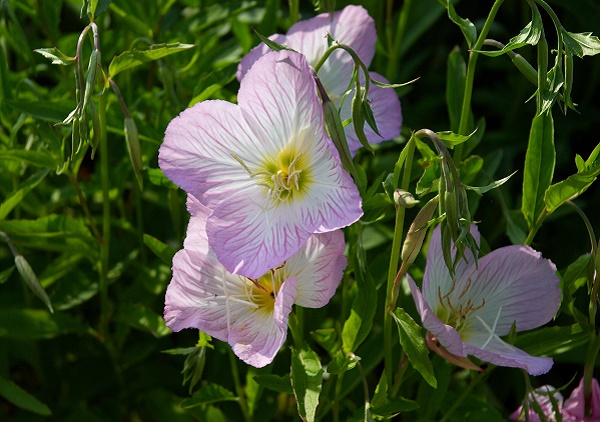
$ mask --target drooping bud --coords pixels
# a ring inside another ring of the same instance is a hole
[[[412,264],[417,257],[420,251],[427,233],[428,222],[431,220],[438,204],[439,197],[437,196],[427,202],[423,208],[419,212],[408,230],[406,238],[403,244],[401,255],[402,263],[403,267]]]
[[[415,205],[421,201],[415,199],[413,195],[409,192],[401,189],[396,189],[393,194],[394,202],[399,206],[405,208],[411,208],[415,206]]]

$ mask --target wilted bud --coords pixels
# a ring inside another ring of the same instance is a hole
[[[141,151],[137,127],[132,117],[125,117],[124,122],[124,129],[127,146],[133,168],[140,190],[143,190],[142,165]]]
[[[427,233],[427,224],[431,219],[437,207],[439,198],[438,195],[427,202],[423,208],[419,212],[408,230],[407,235],[402,248],[401,257],[404,266],[409,265],[416,259],[420,251]]]
[[[411,208],[415,205],[421,201],[415,199],[413,195],[409,192],[401,189],[395,189],[393,197],[395,203],[399,206],[405,208]]]

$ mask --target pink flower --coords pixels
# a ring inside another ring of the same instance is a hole
[[[269,52],[258,59],[241,84],[238,96],[239,106],[220,100],[202,102],[184,111],[169,124],[159,154],[159,166],[168,177],[212,211],[206,220],[206,234],[209,247],[228,272],[257,279],[296,253],[314,233],[330,232],[354,223],[362,215],[360,195],[350,176],[342,169],[339,157],[324,128],[322,108],[311,71],[303,55],[289,51]]]
[[[526,399],[527,403],[527,416],[525,416],[525,410],[523,405],[521,406],[509,416],[509,420],[536,422],[542,422],[540,417],[535,408],[535,404],[536,402],[548,422],[552,422],[557,421],[556,414],[559,413],[563,406],[563,395],[550,385],[545,385],[528,394]]]
[[[362,6],[348,6],[342,10],[335,12],[332,20],[327,12],[310,19],[293,24],[285,35],[277,34],[268,37],[273,41],[287,46],[305,55],[310,65],[315,67],[328,47],[327,34],[338,42],[350,46],[368,67],[374,56],[377,36],[374,21]],[[393,89],[386,89],[371,85],[368,96],[379,132],[382,136],[377,135],[371,128],[365,125],[365,133],[370,143],[378,143],[384,140],[393,138],[399,135],[402,121],[400,102]],[[354,61],[348,53],[338,48],[328,59],[320,69],[318,74],[331,100],[338,106],[347,90],[354,70]],[[240,81],[259,58],[271,49],[262,43],[256,47],[243,59],[238,68],[237,77]],[[352,125],[347,125],[345,131],[351,153],[354,154],[361,145]],[[344,100],[341,111],[341,121],[351,118],[352,93]],[[370,71],[371,78],[384,83],[390,83],[382,76]]]
[[[562,409],[563,421],[566,422],[580,422],[584,421],[589,422],[600,422],[600,387],[595,377],[592,381],[592,389],[590,401],[591,416],[585,416],[585,402],[583,382],[584,382],[583,377],[578,386],[573,391],[570,397],[565,401]]]
[[[500,248],[479,259],[477,265],[469,249],[465,250],[466,261],[462,260],[457,264],[454,280],[450,275],[443,258],[439,225],[434,231],[430,241],[421,293],[412,278],[408,277],[410,287],[424,326],[450,354],[460,357],[473,356],[496,365],[523,368],[533,375],[539,375],[548,372],[554,362],[549,357],[534,357],[500,339],[504,335],[508,334],[514,322],[517,332],[532,329],[549,322],[557,311],[560,303],[561,293],[555,267],[552,262],[541,257],[540,253],[527,246],[516,245]],[[479,235],[476,226],[472,224],[471,232],[478,243]]]
[[[205,229],[211,212],[192,196],[188,196],[188,209],[192,215],[183,248],[173,258],[173,278],[167,289],[165,301],[164,317],[167,325],[176,332],[186,328],[196,328],[220,340],[228,342],[237,356],[249,365],[263,367],[271,362],[286,339],[288,318],[293,304],[310,308],[317,308],[326,305],[333,295],[342,277],[347,261],[343,255],[345,244],[341,230],[312,235],[301,249],[286,261],[254,279],[232,274],[222,266],[209,246]]]

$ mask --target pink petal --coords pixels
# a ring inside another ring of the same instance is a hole
[[[248,173],[231,154],[253,147],[260,142],[248,127],[239,107],[225,101],[215,100],[201,102],[184,111],[176,118],[171,121],[166,130],[164,141],[159,150],[159,165],[166,176],[183,189],[194,196],[203,204],[211,209],[224,199],[233,193],[240,193],[257,187],[249,179]]]
[[[191,215],[187,229],[186,237],[184,241],[184,249],[190,250],[207,254],[209,253],[208,240],[206,234],[206,221],[211,212],[208,208],[204,207],[193,195],[188,194],[187,201],[187,207],[188,211]]]
[[[393,88],[381,88],[373,84],[369,87],[368,99],[369,99],[380,136],[365,122],[364,128],[365,134],[369,143],[374,144],[397,137],[399,135],[402,122],[401,106],[397,95]],[[353,124],[350,124],[345,127],[345,132],[352,155],[362,146],[357,136]],[[351,118],[351,106],[354,92],[345,99],[342,109],[341,116],[342,121]],[[384,77],[371,71],[370,73],[372,78],[380,82],[389,83]]]
[[[465,352],[482,360],[500,366],[514,367],[524,369],[530,374],[535,376],[547,373],[551,368],[553,364],[552,358],[544,357],[534,357],[519,349],[503,341],[496,336],[489,339],[488,333],[479,333],[465,338],[463,336],[465,342],[464,347]],[[485,346],[481,349],[479,346]]]
[[[558,278],[555,274],[556,268],[552,262],[541,257],[540,253],[527,246],[514,245],[497,249],[479,260],[478,268],[471,266],[457,282],[456,288],[450,298],[451,301],[469,286],[467,296],[476,306],[485,300],[485,306],[469,314],[469,318],[480,317],[491,327],[498,318],[495,333],[501,336],[509,333],[512,324],[516,323],[517,332],[538,327],[550,321],[559,308],[561,297]]]
[[[248,71],[260,57],[269,52],[272,51],[267,45],[261,42],[258,46],[252,48],[248,54],[244,56],[238,67],[236,74],[237,80],[241,82],[243,78]],[[283,45],[287,44],[286,43],[286,36],[279,34],[275,34],[268,37],[269,39]]]
[[[509,420],[516,420],[534,422],[541,422],[541,418],[533,408],[532,403],[536,402],[541,408],[544,414],[548,420],[555,420],[556,413],[559,412],[563,404],[563,397],[555,388],[549,385],[545,385],[535,389],[534,393],[529,393],[525,400],[529,402],[529,409],[526,417],[523,413],[523,406],[521,406],[509,416]],[[547,393],[551,393],[556,403],[556,408],[547,394],[538,394],[542,392]],[[563,417],[563,421],[568,422]]]
[[[173,258],[173,277],[166,290],[164,316],[166,324],[174,331],[179,331],[185,328],[196,328],[222,341],[226,341],[228,328],[227,313],[228,308],[230,313],[238,309],[242,305],[235,303],[227,303],[222,281],[217,278],[224,276],[223,268],[216,260],[194,251],[180,250]],[[226,275],[227,281],[233,285],[237,282],[237,276]]]
[[[456,330],[452,327],[443,323],[434,313],[426,301],[410,275],[407,274],[407,277],[413,298],[422,321],[423,327],[435,335],[442,346],[455,356],[465,357],[467,354],[464,349],[464,344]]]
[[[591,410],[592,412],[590,417],[585,418],[585,412],[584,381],[583,377],[578,386],[573,391],[569,398],[565,401],[563,409],[563,420],[566,421],[600,421],[600,386],[595,378],[592,379]]]
[[[258,368],[263,367],[271,362],[285,341],[287,333],[287,323],[297,291],[297,281],[295,277],[290,277],[281,285],[275,300],[274,310],[272,314],[259,309],[247,313],[239,318],[232,327],[228,340],[235,354],[242,360],[248,364]]]
[[[434,230],[431,236],[427,252],[426,266],[423,281],[423,295],[428,304],[436,313],[440,305],[439,297],[447,294],[452,288],[452,280],[448,269],[444,260],[441,242],[441,230],[439,224]],[[465,259],[462,259],[457,263],[455,271],[455,279],[460,280],[463,274],[469,267],[475,263],[475,259],[469,249],[465,249]],[[470,231],[479,245],[480,237],[476,225],[472,225]],[[451,254],[454,259],[456,250],[452,244]]]
[[[347,264],[347,258],[343,255],[345,247],[344,236],[340,229],[329,233],[316,234],[310,237],[303,247],[285,263],[285,272],[296,277],[298,281],[298,292],[295,302],[299,306],[311,308],[319,308],[325,306],[334,294],[343,276],[343,271]]]

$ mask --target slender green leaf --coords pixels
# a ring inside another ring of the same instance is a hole
[[[355,298],[353,302],[349,317],[344,323],[342,334],[343,351],[346,353],[354,352],[365,339],[371,331],[377,303],[376,289],[368,273],[363,279],[357,281],[358,290]]]
[[[504,178],[493,182],[485,186],[476,187],[472,186],[464,185],[465,188],[469,190],[475,191],[477,194],[482,195],[482,194],[487,192],[492,189],[496,188],[500,186],[510,179],[516,172],[516,171]]]
[[[209,384],[202,385],[200,389],[191,397],[182,401],[181,406],[182,408],[187,409],[201,405],[226,401],[237,401],[236,396],[226,388],[214,383],[207,383]]]
[[[279,51],[284,50],[295,51],[295,50],[289,47],[282,44],[280,44],[264,36],[257,31],[255,30],[254,32],[261,41],[262,42],[273,51]]]
[[[166,325],[163,318],[148,307],[138,303],[126,303],[121,305],[121,309],[117,319],[122,322],[127,324],[137,329],[149,332],[157,338],[165,336],[171,333],[171,330]]]
[[[547,327],[528,333],[519,336],[515,342],[515,346],[524,350],[528,353],[535,356],[554,354],[559,348],[563,352],[573,349],[580,345],[587,343],[591,332],[594,328],[591,326],[582,326],[578,323],[570,326]]]
[[[123,71],[160,58],[182,51],[195,47],[196,46],[192,44],[172,43],[170,44],[158,44],[152,45],[146,50],[136,50],[126,51],[115,57],[113,59],[109,65],[109,69],[108,73],[110,78],[114,78],[114,76]]]
[[[574,199],[579,196],[591,186],[600,173],[600,162],[591,167],[568,177],[567,179],[550,186],[545,193],[544,200],[548,214],[553,212],[567,201]]]
[[[69,114],[73,108],[73,103],[70,101],[38,101],[16,100],[4,100],[5,103],[14,108],[35,118],[56,123],[62,122]]]
[[[397,308],[392,315],[397,324],[400,338],[400,342],[412,366],[422,375],[426,382],[434,388],[437,388],[437,382],[429,356],[429,352],[423,337],[421,327],[401,308]]]
[[[54,311],[50,299],[45,291],[41,285],[35,273],[26,259],[21,255],[17,255],[14,259],[16,267],[29,288],[34,292],[34,294],[40,298],[48,308],[51,313],[55,312]]]
[[[16,267],[12,266],[4,270],[0,271],[0,285],[4,283],[9,279],[13,272],[15,268]]]
[[[453,147],[469,140],[477,131],[477,129],[468,135],[461,135],[454,133],[450,131],[436,132],[436,133],[448,148],[453,148]]]
[[[323,371],[319,357],[316,353],[307,346],[305,346],[300,350],[292,349],[291,376],[291,382],[297,405],[298,413],[304,422],[311,422],[315,420],[316,410],[319,403],[319,397],[322,385]]]
[[[54,170],[57,164],[56,160],[47,152],[39,150],[0,150],[0,159],[8,159],[47,168]]]
[[[58,282],[56,287],[52,293],[52,300],[55,309],[60,311],[70,309],[83,303],[94,297],[98,291],[98,283],[90,278],[91,277],[79,270],[71,270],[68,275]]]
[[[66,65],[70,65],[76,59],[73,57],[67,56],[59,50],[54,47],[52,48],[44,48],[32,50],[38,53],[51,60],[52,60],[52,64]]]
[[[0,220],[5,219],[12,210],[21,202],[23,198],[43,180],[48,175],[49,171],[46,169],[31,176],[24,182],[19,187],[16,191],[10,194],[0,205]]]
[[[381,406],[372,408],[373,414],[384,417],[390,417],[402,412],[414,411],[420,407],[417,402],[413,400],[408,399],[401,397],[397,397],[389,399]]]
[[[145,244],[151,249],[154,254],[160,258],[164,263],[171,265],[173,257],[176,252],[176,250],[152,236],[144,233],[143,239]]]
[[[492,57],[496,57],[518,48],[520,48],[526,45],[536,45],[540,39],[543,29],[543,24],[541,16],[536,7],[532,7],[532,21],[527,24],[525,28],[521,30],[519,34],[511,39],[501,50],[493,51],[478,51],[482,54]]]
[[[254,380],[260,385],[271,390],[282,393],[289,394],[293,394],[292,388],[289,375],[285,375],[281,376],[273,374],[267,374],[261,375],[254,376]]]
[[[556,158],[556,153],[554,145],[554,123],[551,112],[535,116],[531,127],[528,146],[525,159],[525,164],[523,180],[523,193],[522,212],[530,229],[535,225],[538,216],[543,209],[544,205],[544,195],[552,180]]]
[[[459,26],[466,40],[470,49],[476,42],[477,38],[477,31],[474,24],[468,19],[464,19],[460,17],[457,13],[451,0],[442,0],[441,3],[447,8],[449,17],[452,22]]]
[[[45,310],[29,309],[0,309],[0,328],[6,331],[4,336],[15,339],[22,340],[48,339],[69,333],[76,333],[81,334],[87,329],[80,321],[69,315],[60,313],[52,314]]]
[[[12,381],[4,378],[0,375],[0,396],[5,398],[8,401],[18,407],[38,414],[44,416],[48,416],[52,415],[51,410],[45,404],[41,402],[35,397],[24,390]]]

